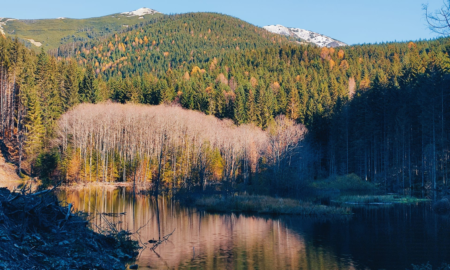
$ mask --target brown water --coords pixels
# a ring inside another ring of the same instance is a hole
[[[107,227],[106,219],[118,223],[118,227],[139,232],[141,242],[146,242],[150,239],[158,239],[174,231],[168,241],[157,247],[154,252],[147,248],[142,251],[138,259],[139,269],[309,269],[313,270],[330,269],[400,269],[411,268],[411,264],[431,262],[437,265],[450,259],[450,249],[447,244],[450,239],[449,220],[431,213],[428,205],[399,206],[377,209],[357,209],[353,218],[348,221],[321,221],[289,216],[274,217],[233,214],[212,214],[186,207],[166,197],[161,197],[157,200],[149,196],[134,196],[124,188],[112,190],[95,188],[85,188],[80,190],[62,191],[58,195],[79,210],[91,214],[93,227]],[[102,217],[97,213],[127,213],[116,217]]]

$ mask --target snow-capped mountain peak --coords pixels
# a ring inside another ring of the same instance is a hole
[[[311,31],[298,28],[286,27],[282,25],[271,25],[267,26],[262,27],[270,32],[282,35],[290,36],[301,39],[306,41],[317,45],[321,47],[332,47],[347,46],[347,44],[337,40],[321,34],[316,33]]]
[[[123,15],[132,16],[140,16],[156,14],[157,13],[161,13],[157,11],[149,8],[144,7],[139,9],[138,9],[134,11],[120,13]]]
[[[271,25],[262,27],[270,32],[282,35],[291,36],[292,36],[292,33],[290,29],[282,25]]]

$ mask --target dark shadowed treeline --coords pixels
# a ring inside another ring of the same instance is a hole
[[[407,61],[402,62],[402,68],[398,70],[376,71],[368,89],[358,91],[351,102],[339,106],[336,113],[332,118],[328,148],[328,167],[331,173],[340,173],[355,172],[365,179],[382,183],[388,190],[402,188],[430,188],[434,189],[442,185],[447,186],[449,177],[449,152],[450,112],[449,108],[450,96],[449,71],[450,63],[446,48],[435,50],[411,45],[410,52]]]

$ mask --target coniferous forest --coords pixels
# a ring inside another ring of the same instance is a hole
[[[74,126],[86,116],[81,111],[91,109],[76,106],[82,103],[121,103],[136,107],[132,112],[141,110],[137,104],[164,105],[160,110],[173,110],[174,117],[187,117],[188,129],[202,121],[200,114],[189,119],[187,110],[194,110],[219,119],[234,132],[241,129],[257,130],[268,139],[281,124],[291,126],[296,125],[304,129],[293,145],[309,144],[307,148],[293,150],[285,144],[278,158],[288,163],[289,173],[280,183],[289,189],[289,179],[322,179],[334,175],[356,174],[364,180],[381,185],[388,190],[446,187],[450,175],[448,154],[450,121],[448,75],[450,42],[445,38],[427,41],[359,45],[336,48],[321,48],[310,45],[299,45],[296,41],[273,34],[232,17],[208,12],[166,16],[103,39],[60,48],[57,54],[31,51],[13,38],[1,37],[1,132],[11,156],[19,166],[21,173],[49,179],[63,179],[67,181],[128,181],[135,178],[138,162],[148,163],[141,171],[150,171],[139,178],[143,181],[164,181],[173,185],[201,184],[208,179],[233,179],[234,184],[248,183],[249,177],[266,186],[279,161],[263,155],[253,135],[248,135],[256,156],[242,159],[242,154],[232,156],[234,166],[228,170],[227,150],[215,145],[214,139],[204,138],[201,143],[208,143],[210,148],[204,155],[214,156],[210,164],[198,165],[198,157],[160,146],[151,148],[155,154],[145,155],[141,150],[124,153],[130,148],[111,145],[96,135],[100,131],[86,130],[84,144],[77,145],[75,134],[64,134],[67,125]],[[313,167],[306,172],[290,162],[292,154],[308,156],[302,160]],[[135,122],[131,115],[105,120],[117,122],[123,117]],[[190,176],[183,175],[184,163],[189,164]],[[176,130],[168,129],[168,135],[180,138]],[[204,130],[216,129],[213,124],[203,125]],[[99,113],[105,115],[109,105],[104,105]],[[237,135],[230,135],[223,140],[235,140]],[[66,118],[60,115],[75,108]],[[267,156],[275,154],[264,146]],[[176,119],[164,119],[169,126]],[[109,176],[105,175],[108,165],[112,168]]]

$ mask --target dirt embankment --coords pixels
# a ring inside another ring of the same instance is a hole
[[[11,163],[7,162],[3,154],[3,151],[0,151],[0,186],[7,187],[17,186],[23,180],[18,176],[17,171],[17,166]]]

